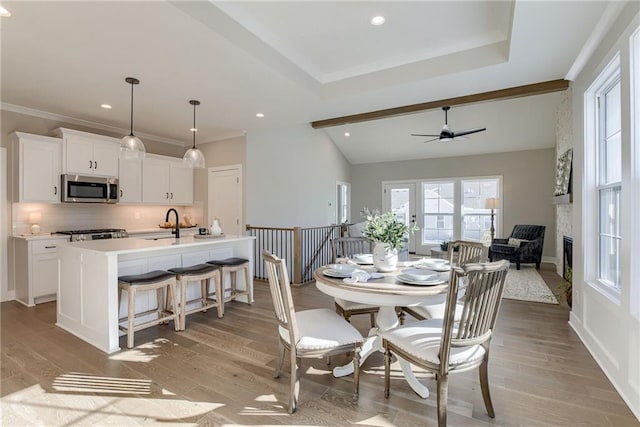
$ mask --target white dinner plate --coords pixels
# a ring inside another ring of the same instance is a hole
[[[352,273],[357,269],[355,267],[347,268],[346,269],[346,266],[342,268],[329,268],[323,271],[323,273],[325,276],[337,278],[342,278],[351,277]]]
[[[403,274],[398,274],[397,279],[403,283],[407,284],[425,286],[431,286],[436,285],[443,284],[447,283],[448,279],[448,274],[441,274],[435,275],[432,279],[428,280],[416,280],[406,276]]]
[[[427,281],[429,280],[438,273],[433,270],[426,269],[422,268],[407,268],[400,271],[402,275],[413,280],[422,281]]]
[[[436,260],[422,260],[417,264],[415,266],[416,268],[425,269],[441,272],[450,271],[451,267],[447,260],[438,260],[441,262],[433,262]]]
[[[371,254],[355,254],[353,257],[354,261],[358,263],[358,264],[369,265],[373,264],[373,255]]]

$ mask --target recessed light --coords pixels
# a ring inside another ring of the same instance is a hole
[[[350,133],[349,132],[345,132],[344,135],[344,136],[349,137],[350,135]]]
[[[101,104],[100,107],[104,109],[108,109],[106,110],[112,109],[112,106],[108,104],[104,103],[106,104]]]
[[[11,14],[5,7],[1,6],[0,7],[0,16],[3,17],[7,17],[11,16]]]
[[[265,115],[262,113],[257,113],[256,116],[258,118],[263,118]]]
[[[386,19],[385,20],[384,16],[378,15],[379,16],[375,16],[370,20],[371,24],[375,26],[379,26],[385,23]]]

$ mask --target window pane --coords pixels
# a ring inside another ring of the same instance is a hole
[[[604,185],[621,181],[622,158],[621,155],[621,132],[618,132],[603,143],[602,158],[601,160],[602,164],[602,180],[601,184]]]
[[[599,242],[599,275],[601,279],[610,282],[616,287],[620,287],[620,259],[619,244],[621,239],[620,230],[620,201],[621,187],[613,187],[615,188],[601,189],[599,192],[599,233],[600,237]]]
[[[403,188],[401,189],[391,189],[391,209],[396,219],[408,226],[410,221],[409,214],[409,188]]]
[[[608,138],[621,130],[621,114],[620,85],[619,81],[605,94],[605,137]]]

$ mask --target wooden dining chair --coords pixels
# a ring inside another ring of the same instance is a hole
[[[494,331],[509,264],[508,260],[491,263],[469,264],[462,267],[455,267],[451,275],[444,318],[424,320],[386,331],[382,335],[385,352],[385,397],[389,397],[390,381],[390,367],[392,355],[396,354],[406,360],[435,374],[437,383],[437,404],[438,426],[446,426],[446,419],[449,373],[460,372],[479,367],[479,379],[483,398],[488,415],[494,419],[495,414],[490,395],[488,379],[488,366],[490,341]],[[466,293],[463,298],[463,308],[459,321],[454,320],[458,298],[459,284],[462,277],[467,279]]]
[[[337,262],[339,258],[352,258],[358,254],[372,254],[374,242],[369,239],[362,237],[341,237],[332,239],[332,247],[333,263]],[[335,298],[334,301],[336,312],[342,316],[349,322],[352,315],[369,314],[371,327],[375,327],[375,316],[380,307],[371,305],[359,303],[341,299]]]
[[[295,412],[297,405],[299,389],[299,358],[318,358],[352,352],[354,368],[354,394],[357,398],[359,391],[359,375],[360,353],[363,343],[363,337],[350,323],[329,309],[317,309],[295,312],[285,260],[281,259],[264,250],[262,253],[264,260],[278,325],[279,344],[278,349],[278,356],[275,367],[274,378],[279,378],[286,351],[290,353],[291,381],[289,405],[289,413]]]
[[[488,248],[480,242],[457,240],[458,241],[449,242],[447,254],[447,259],[451,266],[457,266],[461,267],[467,264],[483,262],[487,260]],[[433,318],[441,318],[444,316],[445,304],[445,295],[434,297],[431,302],[415,306],[401,308],[404,312],[419,320],[423,320]],[[462,307],[458,306],[456,318],[459,318]]]

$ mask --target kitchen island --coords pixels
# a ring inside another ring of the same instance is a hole
[[[177,267],[184,267],[212,260],[233,257],[242,257],[249,260],[252,272],[254,260],[253,245],[254,237],[229,235],[219,238],[200,238],[195,236],[150,240],[139,238],[112,239],[79,242],[58,247],[59,277],[57,308],[57,325],[107,353],[120,351],[118,321],[121,312],[126,315],[126,302],[118,308],[118,276],[144,273],[155,270],[165,270]],[[136,312],[145,312],[156,305],[155,292],[140,294],[136,299]],[[237,285],[239,290],[252,289],[252,276],[246,284],[240,275]],[[191,292],[200,292],[195,287],[187,289],[187,299],[192,299]],[[249,304],[247,295],[238,299]]]

